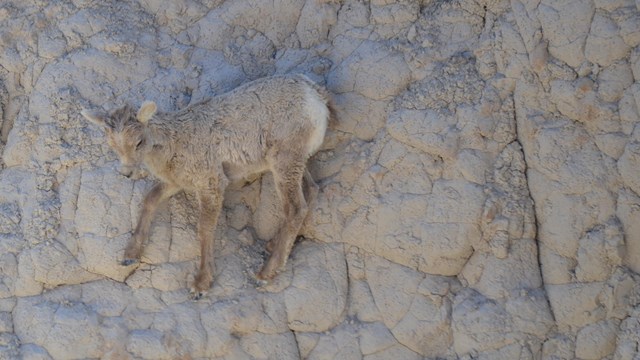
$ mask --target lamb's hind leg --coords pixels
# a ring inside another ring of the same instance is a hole
[[[291,166],[276,168],[273,172],[274,180],[276,188],[282,202],[285,218],[281,227],[274,239],[271,241],[273,250],[269,259],[257,276],[260,279],[265,280],[272,279],[285,265],[295,241],[296,237],[305,218],[308,210],[308,206],[303,193],[302,184],[302,180],[306,165],[302,162]]]
[[[319,186],[314,180],[308,169],[305,169],[305,172],[303,180],[303,190],[304,198],[309,209],[313,208],[316,199],[319,191]],[[269,253],[273,253],[275,241],[275,239],[270,239],[266,245],[266,249]],[[305,218],[305,222],[308,217],[309,212],[307,212],[307,216]]]
[[[151,223],[158,209],[162,203],[180,190],[179,188],[165,183],[159,183],[150,190],[144,198],[143,205],[136,228],[125,250],[124,258],[121,264],[125,266],[138,262],[141,254],[144,242],[148,239]]]

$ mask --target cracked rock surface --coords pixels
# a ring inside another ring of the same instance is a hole
[[[640,359],[640,2],[631,0],[385,0],[166,1],[4,0],[0,7],[0,359]],[[279,205],[270,174],[248,185],[234,184],[228,189],[215,238],[215,278],[211,291],[199,302],[190,301],[188,290],[201,253],[195,238],[197,215],[193,194],[177,194],[160,210],[138,267],[118,266],[152,178],[135,181],[117,175],[117,160],[100,131],[80,116],[82,108],[112,109],[126,102],[136,105],[153,99],[163,111],[174,111],[262,76],[302,72],[332,91],[339,121],[327,133],[323,148],[308,164],[321,189],[285,270],[272,282],[260,288],[253,277],[267,256],[263,246],[277,232]]]

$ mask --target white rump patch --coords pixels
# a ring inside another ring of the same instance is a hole
[[[316,153],[323,143],[329,118],[329,110],[327,104],[315,90],[310,87],[306,87],[306,110],[307,110],[312,124],[314,128],[310,137],[307,150],[309,157]]]

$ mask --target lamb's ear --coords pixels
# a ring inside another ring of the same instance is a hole
[[[97,111],[87,110],[88,109],[84,109],[81,111],[81,115],[88,120],[93,123],[103,127],[108,128],[109,126],[107,123],[105,114]]]
[[[157,109],[155,102],[151,101],[145,101],[141,106],[136,115],[138,121],[144,124],[146,124],[153,116],[156,113]]]

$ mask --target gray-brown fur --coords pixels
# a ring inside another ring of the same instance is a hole
[[[301,75],[264,78],[241,86],[230,92],[193,105],[174,113],[156,112],[155,103],[144,103],[137,113],[128,105],[107,115],[86,111],[82,113],[89,120],[106,128],[108,143],[118,154],[121,161],[121,174],[131,176],[139,165],[143,166],[160,181],[145,197],[139,221],[124,255],[123,265],[128,265],[138,261],[149,232],[151,222],[158,207],[162,202],[181,190],[192,191],[197,194],[200,210],[197,236],[201,244],[201,264],[193,287],[198,297],[209,288],[213,278],[212,260],[213,234],[222,205],[224,190],[228,183],[267,171],[272,171],[277,191],[282,201],[285,219],[276,236],[267,245],[272,255],[256,277],[265,280],[272,279],[285,264],[308,209],[308,205],[317,193],[317,186],[306,168],[307,159],[317,151],[323,139],[327,124],[332,114],[327,91]]]

